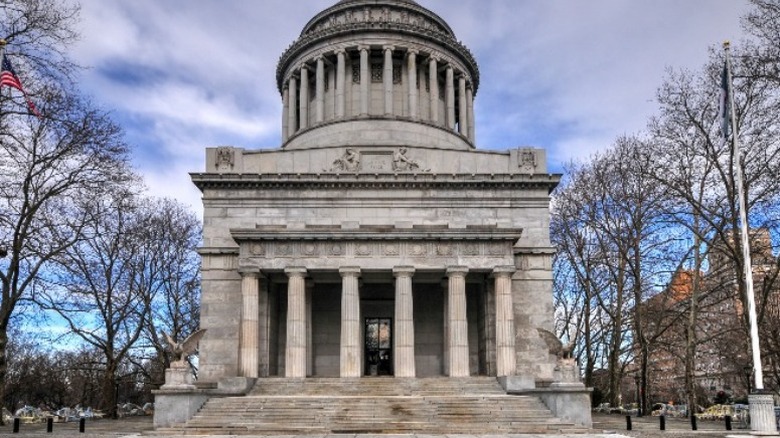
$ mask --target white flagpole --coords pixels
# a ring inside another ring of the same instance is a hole
[[[736,168],[736,178],[735,183],[738,189],[740,218],[741,225],[740,229],[742,245],[744,272],[747,299],[754,374],[754,387],[757,392],[764,390],[763,378],[757,321],[756,306],[754,292],[753,278],[746,205],[746,201],[741,162],[741,153],[739,144],[736,117],[736,112],[734,106],[734,97],[731,67],[730,45],[727,41],[724,45],[726,57],[728,88],[729,96],[728,96],[731,115],[733,150],[733,161]]]

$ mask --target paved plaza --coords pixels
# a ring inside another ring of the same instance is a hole
[[[536,438],[625,438],[629,437],[652,438],[683,438],[687,437],[706,438],[747,437],[749,431],[736,429],[727,433],[722,422],[712,421],[699,421],[699,431],[691,431],[688,421],[684,419],[667,419],[667,431],[659,431],[659,419],[655,417],[632,418],[633,431],[625,431],[625,418],[617,415],[594,414],[594,432],[589,434],[555,435],[501,435],[501,437]],[[0,437],[5,438],[19,437],[30,438],[70,437],[79,438],[157,436],[159,435],[145,435],[153,430],[151,417],[124,418],[116,421],[107,420],[91,421],[86,424],[85,434],[78,433],[78,423],[55,424],[53,433],[47,434],[45,424],[21,425],[19,434],[13,434],[11,425],[0,426]],[[375,435],[304,435],[303,438],[367,438]],[[411,437],[425,438],[433,435],[377,435],[382,438]],[[447,435],[447,438],[454,437],[472,438],[476,435]],[[500,437],[496,435],[482,435],[481,437]],[[220,435],[211,435],[212,438]]]

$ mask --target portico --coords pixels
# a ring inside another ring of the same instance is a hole
[[[242,305],[239,367],[241,376],[249,378],[275,376],[295,377],[320,376],[349,378],[373,375],[371,366],[379,363],[367,351],[371,337],[367,325],[369,319],[384,319],[388,345],[383,353],[387,362],[382,374],[407,378],[430,376],[508,375],[514,368],[514,338],[505,335],[512,322],[512,297],[506,291],[514,270],[512,244],[522,233],[521,229],[437,230],[437,240],[424,241],[432,229],[420,228],[409,230],[379,227],[356,230],[325,230],[321,228],[317,232],[281,233],[261,229],[232,231],[234,238],[242,245],[240,263]],[[484,267],[485,259],[491,260],[493,269]],[[359,261],[363,266],[346,266]]]

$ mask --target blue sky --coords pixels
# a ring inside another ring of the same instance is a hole
[[[620,135],[641,131],[655,110],[655,93],[668,67],[697,69],[706,61],[709,47],[719,47],[723,40],[741,40],[740,18],[748,8],[747,0],[421,0],[417,1],[444,18],[475,55],[481,71],[481,84],[476,100],[477,146],[486,149],[504,149],[524,145],[547,148],[551,170],[560,171],[564,163],[606,148]],[[81,73],[80,86],[97,103],[112,112],[134,149],[134,164],[143,175],[152,195],[175,197],[200,213],[200,192],[190,183],[189,172],[204,171],[205,147],[231,145],[252,149],[280,147],[281,103],[274,78],[277,59],[311,17],[337,0],[81,0],[81,37],[72,47],[76,61],[87,68]]]

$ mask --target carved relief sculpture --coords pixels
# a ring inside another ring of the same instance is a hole
[[[342,171],[355,172],[360,170],[361,166],[361,156],[360,152],[354,149],[348,148],[344,154],[333,162],[333,165],[330,171]]]

